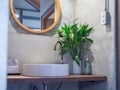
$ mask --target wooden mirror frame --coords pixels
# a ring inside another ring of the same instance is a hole
[[[14,0],[10,0],[10,11],[13,18],[18,25],[23,29],[32,33],[43,33],[47,32],[51,30],[57,25],[60,20],[61,14],[60,1],[59,0],[55,0],[56,5],[57,9],[57,15],[53,24],[48,28],[40,30],[34,30],[29,28],[24,25],[16,18],[14,10],[13,1]]]

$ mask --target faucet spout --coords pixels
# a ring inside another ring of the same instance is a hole
[[[61,64],[63,64],[64,63],[63,58],[63,53],[62,42],[58,41],[57,42],[54,47],[54,50],[56,50],[57,45],[60,44],[61,48]]]

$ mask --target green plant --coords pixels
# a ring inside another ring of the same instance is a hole
[[[79,66],[80,55],[81,57],[81,52],[82,52],[84,48],[84,44],[88,42],[94,43],[92,42],[94,41],[90,38],[88,38],[89,34],[93,31],[93,27],[89,27],[88,24],[84,24],[78,25],[78,24],[75,20],[73,23],[69,25],[65,24],[62,26],[60,30],[57,30],[57,33],[61,39],[62,45],[62,46],[64,53],[68,53],[71,54],[72,58],[73,58],[73,61],[74,59]]]

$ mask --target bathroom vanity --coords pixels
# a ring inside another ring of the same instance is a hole
[[[44,87],[44,90],[48,90],[48,84],[52,82],[52,83],[56,82],[54,83],[59,82],[61,83],[66,82],[78,82],[78,86],[79,90],[83,90],[81,89],[81,85],[82,87],[81,82],[85,82],[85,87],[89,86],[88,84],[92,85],[91,84],[91,82],[93,86],[98,83],[98,87],[99,86],[101,82],[103,85],[105,81],[106,84],[107,78],[106,76],[92,75],[76,75],[62,76],[45,76],[33,77],[29,76],[17,75],[8,75],[8,83],[42,83]],[[61,84],[59,88],[63,85]],[[32,90],[34,90],[33,88]],[[105,88],[104,90],[106,90]]]
[[[20,83],[24,82],[29,83],[34,83],[39,82],[37,83],[42,82],[66,82],[66,81],[70,82],[74,81],[78,82],[87,81],[106,81],[107,79],[107,77],[105,76],[91,75],[76,75],[62,76],[49,76],[35,77],[26,76],[18,75],[8,75],[8,82],[11,83],[16,83],[16,82]]]

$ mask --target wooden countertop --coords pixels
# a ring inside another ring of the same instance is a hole
[[[33,77],[29,76],[15,75],[8,75],[8,83],[23,83],[21,82],[30,83],[47,82],[59,82],[64,81],[65,82],[70,81],[68,82],[77,81],[103,81],[107,80],[107,77],[106,76],[92,75],[76,75],[62,76],[47,76]]]

